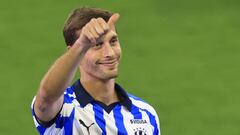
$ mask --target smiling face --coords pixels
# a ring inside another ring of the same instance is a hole
[[[85,55],[80,64],[80,66],[81,78],[88,77],[89,77],[100,80],[107,80],[118,77],[118,68],[121,56],[121,49],[120,44],[118,40],[117,35],[114,30],[110,30],[105,34],[100,37],[97,41],[97,44],[88,50]]]

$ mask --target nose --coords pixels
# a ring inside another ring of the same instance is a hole
[[[109,43],[105,43],[105,45],[103,45],[103,54],[105,58],[106,56],[106,58],[114,56],[114,52],[115,53],[112,47]]]

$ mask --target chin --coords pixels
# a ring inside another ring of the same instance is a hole
[[[113,79],[118,77],[118,73],[107,73],[101,76],[101,78],[105,80],[108,80]]]

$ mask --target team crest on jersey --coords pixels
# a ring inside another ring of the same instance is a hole
[[[134,135],[147,135],[147,131],[143,128],[139,127],[141,128],[138,128],[134,129]]]

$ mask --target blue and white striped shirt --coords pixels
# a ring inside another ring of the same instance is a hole
[[[158,116],[153,107],[144,101],[132,95],[126,93],[124,89],[117,84],[115,84],[115,88],[119,98],[120,98],[120,102],[114,103],[108,106],[100,102],[93,99],[82,86],[79,79],[73,86],[67,88],[64,94],[64,102],[61,110],[55,118],[46,125],[42,125],[38,122],[35,114],[33,108],[35,98],[34,98],[31,106],[32,110],[33,119],[36,127],[41,135],[105,135],[160,135],[160,128]]]

